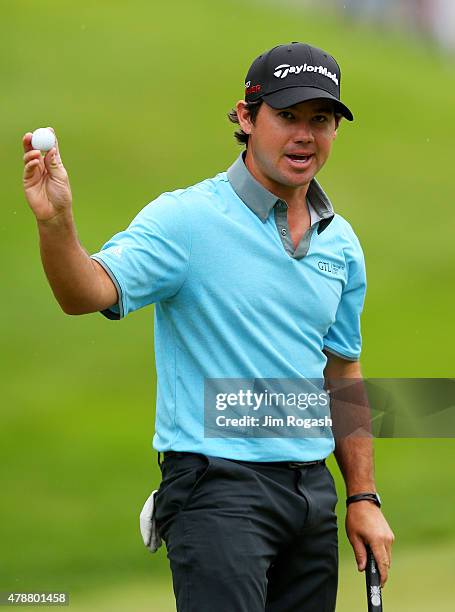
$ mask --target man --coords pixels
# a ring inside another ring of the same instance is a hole
[[[352,120],[352,113],[340,100],[340,68],[328,53],[305,44],[295,43],[276,47],[258,57],[247,72],[245,96],[229,116],[242,128],[235,135],[247,148],[228,170],[191,187],[163,194],[139,213],[127,229],[117,234],[90,258],[79,244],[71,212],[71,194],[57,145],[43,160],[31,148],[29,132],[24,137],[24,191],[38,222],[42,262],[56,298],[66,314],[79,314],[100,311],[110,319],[119,319],[141,307],[155,302],[155,347],[158,378],[155,449],[165,454],[161,466],[163,478],[156,500],[156,525],[168,548],[178,611],[275,612],[335,610],[337,584],[337,557],[336,490],[324,460],[335,447],[332,435],[287,435],[266,427],[264,436],[251,426],[237,432],[234,418],[227,433],[213,430],[224,420],[215,415],[252,391],[237,388],[238,381],[252,381],[256,390],[269,381],[286,389],[308,381],[360,378],[360,318],[365,292],[364,260],[359,243],[350,225],[333,211],[332,204],[314,177],[328,159],[341,117]],[[371,437],[337,438],[335,454],[345,480],[348,498],[347,531],[360,570],[366,569],[366,544],[372,547],[384,584],[391,558],[392,533],[381,512],[374,481]],[[228,390],[226,406],[210,404],[212,388]],[[255,419],[240,400],[237,413]]]

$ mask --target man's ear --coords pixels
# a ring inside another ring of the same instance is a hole
[[[338,129],[340,124],[343,117],[342,117],[335,115],[335,129],[334,133],[333,140],[335,140],[338,134]]]
[[[243,100],[237,101],[236,108],[237,115],[239,122],[241,128],[245,134],[251,134],[252,129],[252,125],[250,114],[247,108],[247,103]]]

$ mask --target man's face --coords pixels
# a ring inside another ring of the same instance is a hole
[[[309,183],[324,165],[330,155],[332,144],[336,136],[337,122],[335,118],[332,102],[320,99],[300,103],[282,110],[273,109],[264,102],[260,108],[254,124],[250,120],[242,102],[238,102],[237,109],[241,127],[249,136],[246,160],[247,165],[252,173],[271,191],[277,193],[298,188]]]

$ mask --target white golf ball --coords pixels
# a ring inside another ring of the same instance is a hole
[[[33,149],[44,151],[48,151],[54,147],[56,142],[55,136],[53,131],[48,128],[38,128],[33,132],[31,142]]]

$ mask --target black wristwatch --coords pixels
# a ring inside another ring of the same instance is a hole
[[[346,500],[346,507],[353,503],[366,500],[366,501],[370,501],[380,508],[382,504],[379,495],[376,493],[362,493],[350,496]]]

